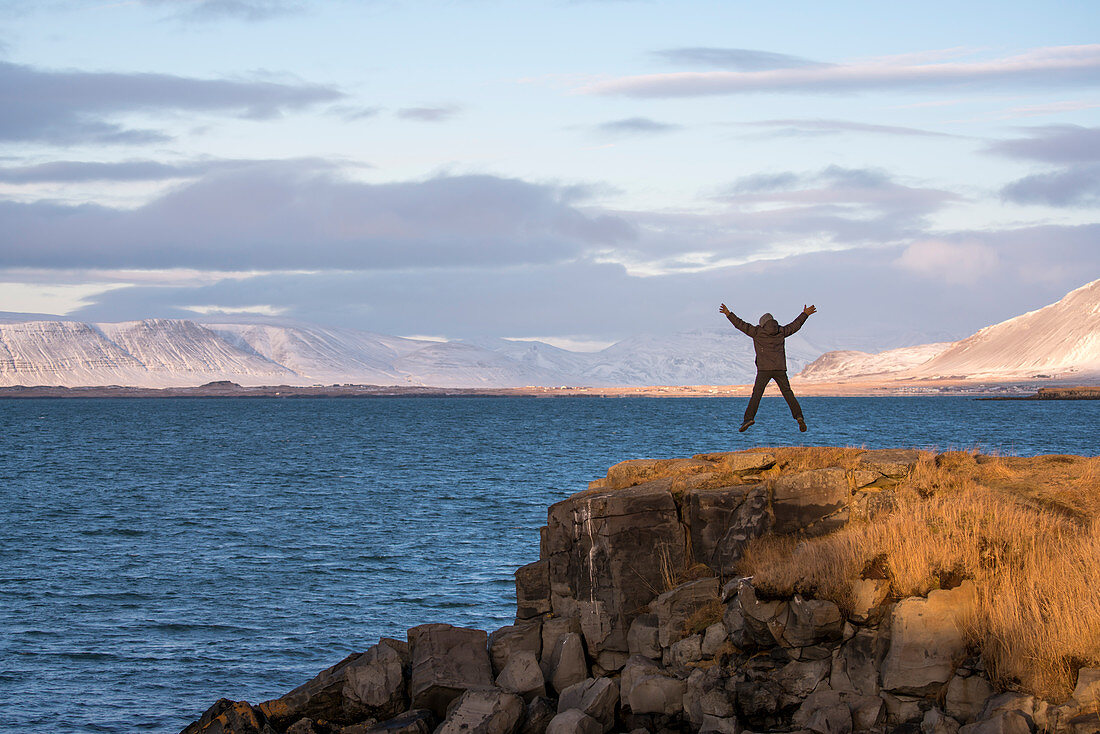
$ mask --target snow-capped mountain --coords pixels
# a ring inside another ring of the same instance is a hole
[[[339,383],[457,387],[701,385],[741,384],[753,381],[755,370],[752,342],[734,330],[696,331],[666,336],[643,335],[627,339],[598,352],[572,352],[539,342],[493,339],[441,342],[287,322],[238,323],[159,319],[118,323],[89,324],[34,315],[0,314],[0,386],[27,385],[168,387],[197,385],[225,379],[244,385],[302,385]],[[854,350],[825,353],[798,333],[786,342],[789,371],[808,381],[964,377],[992,380],[1030,379],[1037,375],[1100,375],[1100,279],[1074,291],[1055,304],[984,329],[959,342],[940,342],[870,354]]]
[[[830,381],[877,378],[904,379],[956,378],[1001,381],[1030,379],[1040,375],[1051,376],[1091,375],[1100,374],[1100,280],[1096,280],[1070,292],[1058,302],[982,329],[959,342],[930,344],[873,354],[858,352],[828,352],[804,369],[799,377],[809,380]]]
[[[667,337],[639,336],[595,353],[572,352],[539,342],[486,339],[468,342],[436,342],[300,324],[218,322],[202,324],[187,320],[153,319],[135,322],[87,324],[71,321],[0,318],[0,386],[26,385],[96,386],[109,384],[150,387],[198,385],[217,380],[229,380],[244,385],[301,385],[338,383],[454,387],[499,387],[580,385],[603,386],[663,384],[728,384],[749,381],[755,372],[751,341],[734,332],[695,332]],[[788,345],[788,356],[795,369],[809,362],[816,351],[795,337]]]

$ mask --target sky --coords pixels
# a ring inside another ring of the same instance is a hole
[[[786,322],[811,302],[820,310],[803,335],[828,348],[878,349],[967,336],[982,327],[1050,303],[1100,275],[1100,9],[1096,2],[674,2],[614,0],[396,2],[384,0],[0,0],[0,311],[51,314],[82,320],[278,318],[382,333],[452,339],[537,338],[570,348],[595,349],[633,335],[729,328],[717,311],[721,302],[751,321],[767,310]]]

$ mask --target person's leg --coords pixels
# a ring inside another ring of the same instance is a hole
[[[744,414],[743,424],[751,423],[754,419],[757,412],[762,395],[769,380],[771,379],[772,373],[763,371],[758,371],[753,388],[749,403]]]
[[[797,420],[803,420],[803,415],[800,406],[790,386],[786,372],[775,373],[774,378],[791,411],[793,417]]]

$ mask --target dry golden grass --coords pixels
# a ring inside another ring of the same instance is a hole
[[[712,625],[721,621],[725,607],[718,598],[714,598],[694,611],[685,621],[683,625],[683,636],[685,637],[702,632]]]
[[[1100,606],[1095,602],[1100,578],[1100,457],[981,457],[965,451],[935,456],[924,456],[897,490],[898,511],[866,522],[852,523],[837,533],[811,540],[769,537],[754,541],[743,561],[742,572],[752,575],[763,590],[779,594],[802,593],[830,599],[849,610],[853,581],[873,567],[888,577],[894,597],[925,594],[950,579],[973,578],[979,589],[979,605],[966,624],[973,643],[980,647],[992,678],[1003,685],[1013,683],[1045,698],[1059,701],[1071,692],[1078,667],[1100,665]]]

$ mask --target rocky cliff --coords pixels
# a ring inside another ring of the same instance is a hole
[[[609,732],[901,732],[983,734],[1039,731],[1080,734],[1100,731],[1100,668],[1077,659],[1072,694],[1049,701],[1003,682],[977,644],[971,622],[982,591],[964,572],[942,576],[924,595],[899,597],[885,562],[870,563],[847,580],[845,597],[833,600],[811,588],[784,595],[742,572],[755,544],[772,542],[798,548],[839,536],[851,526],[900,510],[900,494],[924,467],[959,462],[915,451],[812,450],[793,459],[789,449],[699,455],[689,459],[629,461],[614,466],[588,489],[550,507],[540,540],[540,560],[516,571],[516,623],[492,632],[429,623],[409,630],[405,640],[384,639],[367,651],[350,656],[284,696],[255,705],[221,699],[183,734],[359,734],[368,733],[605,734]],[[1082,475],[1100,492],[1091,468]]]

